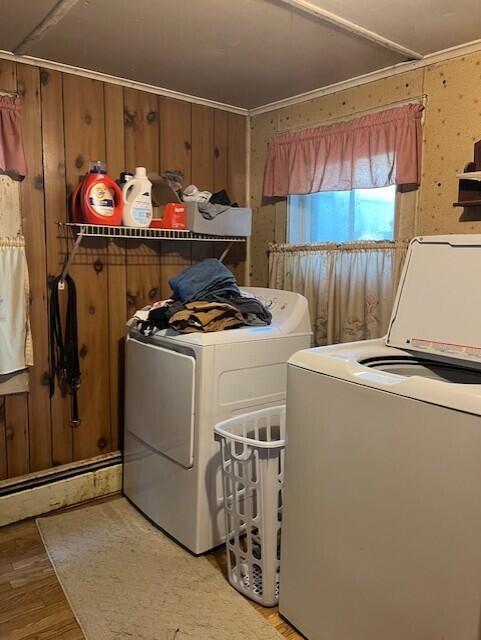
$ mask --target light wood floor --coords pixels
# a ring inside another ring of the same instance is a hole
[[[282,636],[290,640],[301,640],[305,637],[298,633],[284,620],[280,616],[277,607],[267,608],[261,606],[253,602],[249,601],[252,606],[260,613],[262,614],[271,625],[275,627]],[[224,548],[222,548],[210,553],[206,556],[212,565],[226,575],[226,557]]]
[[[34,520],[29,520],[0,528],[0,640],[85,640],[76,621],[49,560]],[[252,604],[286,639],[293,640],[303,639],[278,614],[277,608],[265,608]],[[225,571],[225,555],[222,549],[207,555],[208,561],[221,571]]]

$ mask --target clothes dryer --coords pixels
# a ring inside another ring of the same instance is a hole
[[[161,331],[150,338],[133,329],[129,329],[126,344],[126,367],[124,457],[124,494],[151,520],[195,554],[202,553],[222,543],[225,537],[219,445],[214,438],[214,424],[235,415],[285,403],[287,361],[293,353],[310,345],[311,334],[307,300],[297,293],[263,288],[244,288],[245,293],[262,301],[272,314],[271,326],[248,327],[211,333],[178,334],[171,330]]]

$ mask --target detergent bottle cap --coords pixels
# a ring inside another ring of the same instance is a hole
[[[146,177],[147,173],[146,172],[146,168],[144,167],[136,167],[135,170],[135,177]]]
[[[107,173],[106,166],[101,160],[97,160],[97,161],[91,163],[90,173],[96,173],[105,174]]]
[[[120,175],[120,182],[123,183],[127,182],[133,178],[133,174],[130,172],[121,172]]]

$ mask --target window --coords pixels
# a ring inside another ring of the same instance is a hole
[[[295,244],[331,242],[339,243],[352,241],[373,240],[394,240],[395,206],[396,186],[382,188],[364,189],[348,191],[331,191],[305,195],[293,195],[288,198],[288,242]]]

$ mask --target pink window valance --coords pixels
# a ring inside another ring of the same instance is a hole
[[[323,191],[334,191],[381,187],[392,185],[418,185],[420,180],[421,156],[421,114],[423,106],[416,103],[356,118],[352,120],[275,136],[269,142],[265,169],[263,194],[267,197],[308,194]]]
[[[20,97],[0,96],[0,171],[15,178],[21,178],[25,176],[27,172],[23,144],[20,118]]]

